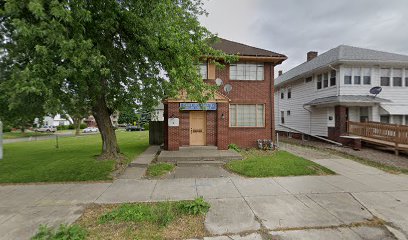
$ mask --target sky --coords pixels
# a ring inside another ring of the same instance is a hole
[[[209,12],[208,17],[200,16],[200,22],[212,32],[223,38],[287,55],[288,59],[282,64],[276,67],[275,71],[281,70],[286,71],[306,61],[306,52],[311,51],[316,51],[320,54],[342,44],[408,55],[408,0],[278,0],[203,0],[205,4],[204,8]]]

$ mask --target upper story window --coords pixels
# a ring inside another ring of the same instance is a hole
[[[288,91],[287,95],[288,99],[291,99],[292,92],[291,88],[288,88]]]
[[[264,80],[264,64],[262,63],[239,63],[235,64],[231,64],[230,67],[230,79],[233,80]]]
[[[393,86],[402,87],[402,69],[393,69]]]
[[[333,69],[330,73],[330,86],[335,86],[336,84],[336,71],[334,70]]]
[[[405,72],[405,86],[408,87],[408,69],[406,69]],[[407,124],[408,126],[408,121]]]
[[[281,111],[281,124],[284,124],[285,122],[285,112],[283,111]]]
[[[383,86],[390,86],[390,69],[386,68],[384,68],[380,70],[380,85]]]
[[[324,73],[323,76],[324,76],[323,83],[323,87],[326,88],[328,87],[329,81],[328,77],[328,73]]]
[[[352,69],[350,68],[345,68],[344,71],[345,71],[344,76],[344,83],[345,85],[349,85],[352,84]]]
[[[363,84],[366,85],[371,85],[371,69],[369,68],[364,68],[363,71]]]
[[[283,98],[284,100],[285,94],[283,90],[282,89],[280,95],[282,100]]]
[[[318,75],[317,76],[317,89],[322,89],[322,75],[320,74]]]
[[[313,78],[314,77],[308,77],[305,79],[305,83],[307,83],[312,82]]]
[[[200,74],[202,77],[202,79],[208,79],[208,64],[206,63],[201,63],[200,66]]]
[[[354,75],[353,73],[354,79],[354,85],[360,85],[361,83],[361,69],[359,68],[353,68],[353,71]]]

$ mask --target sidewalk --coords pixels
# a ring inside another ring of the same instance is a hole
[[[76,184],[22,185],[0,186],[0,239],[27,239],[35,232],[40,224],[56,225],[63,222],[72,223],[80,216],[87,203],[105,203],[142,202],[173,200],[186,200],[202,196],[212,205],[206,219],[206,227],[214,235],[227,235],[231,237],[207,238],[211,239],[261,239],[261,233],[286,239],[305,239],[301,236],[309,236],[309,239],[360,239],[395,239],[388,230],[393,231],[401,240],[408,237],[408,175],[392,175],[370,167],[348,160],[307,149],[289,145],[282,145],[283,149],[310,159],[338,173],[338,175],[265,178],[244,178],[240,177],[168,179],[162,180],[142,180],[120,179],[110,183]],[[379,225],[369,226],[369,220],[375,217],[381,218],[387,222],[387,229]],[[253,234],[244,238],[238,237],[240,233]]]

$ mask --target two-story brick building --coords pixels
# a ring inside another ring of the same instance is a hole
[[[164,138],[165,150],[178,150],[180,146],[216,146],[220,149],[227,149],[229,144],[234,143],[241,147],[256,147],[258,139],[270,139],[274,141],[275,134],[274,113],[274,67],[287,59],[285,55],[223,39],[221,39],[212,47],[228,54],[233,54],[239,56],[239,61],[233,64],[227,65],[222,69],[215,68],[214,64],[204,63],[200,66],[201,75],[208,84],[219,84],[219,88],[214,97],[205,104],[200,104],[181,97],[177,99],[165,99],[164,104],[164,119],[165,125]]]

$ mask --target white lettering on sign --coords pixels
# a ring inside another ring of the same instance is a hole
[[[168,126],[171,127],[178,127],[179,125],[179,118],[169,118],[168,121]]]

